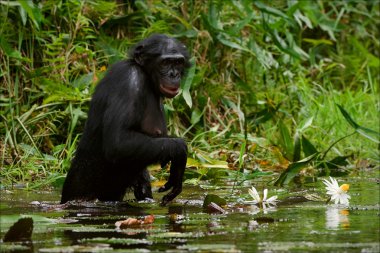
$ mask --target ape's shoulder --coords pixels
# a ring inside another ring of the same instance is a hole
[[[123,77],[130,75],[134,73],[136,73],[140,76],[143,76],[143,71],[141,67],[138,64],[131,60],[124,60],[113,64],[109,69],[107,72],[106,76],[114,76],[115,74],[119,76],[125,76]]]
[[[146,76],[142,68],[133,61],[129,60],[124,60],[114,64],[108,69],[106,74],[97,86],[96,93],[108,94],[109,93],[114,93],[114,94],[127,92],[130,93],[138,93],[142,89],[146,82]]]

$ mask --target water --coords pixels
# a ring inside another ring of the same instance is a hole
[[[160,252],[324,252],[380,252],[379,176],[377,171],[375,176],[351,177],[343,180],[350,185],[351,202],[348,209],[321,201],[306,201],[305,196],[312,194],[325,197],[322,183],[318,182],[299,188],[269,188],[269,195],[277,194],[280,200],[276,207],[263,210],[251,205],[245,204],[242,200],[250,198],[247,193],[248,186],[234,187],[228,184],[213,187],[210,185],[186,186],[184,191],[171,206],[161,207],[156,203],[132,204],[122,203],[88,203],[63,209],[58,206],[60,191],[32,192],[23,190],[1,191],[1,239],[10,226],[22,216],[33,217],[34,227],[31,242],[1,242],[1,252]],[[227,199],[226,214],[212,213],[202,208],[203,200],[206,194],[216,194]],[[129,217],[141,218],[152,213],[155,217],[154,223],[122,229],[115,228],[115,222]],[[264,188],[261,183],[254,182],[258,189]],[[32,205],[32,201],[38,201],[44,205]],[[158,200],[163,196],[157,193],[154,197]]]

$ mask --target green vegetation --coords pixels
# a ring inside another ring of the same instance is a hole
[[[192,52],[194,65],[183,84],[182,94],[166,103],[170,134],[185,137],[190,148],[187,177],[188,182],[233,174],[233,179],[246,180],[265,175],[269,172],[283,172],[275,184],[289,183],[302,171],[305,176],[342,175],[379,164],[379,114],[380,48],[379,37],[380,13],[378,0],[316,1],[172,1],[135,1],[133,6],[126,1],[78,0],[19,1],[0,1],[0,115],[1,185],[6,186],[20,183],[29,187],[60,185],[73,156],[84,125],[92,91],[108,66],[125,57],[130,46],[152,33],[166,33],[184,42]]]

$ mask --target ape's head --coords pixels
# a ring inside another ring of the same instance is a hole
[[[161,34],[157,34],[151,36],[137,44],[131,52],[131,58],[142,67],[147,76],[150,76],[154,84],[154,89],[161,94],[160,95],[168,98],[172,98],[178,94],[181,80],[185,74],[185,70],[190,67],[189,59],[189,55],[185,46],[175,39]]]

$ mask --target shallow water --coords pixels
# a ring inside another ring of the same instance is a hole
[[[173,252],[325,252],[380,252],[379,175],[376,171],[376,175],[338,179],[350,184],[351,203],[348,208],[325,203],[324,201],[307,201],[304,197],[310,194],[325,197],[325,191],[320,181],[300,188],[269,188],[269,195],[278,195],[280,201],[275,207],[263,209],[244,203],[244,199],[250,199],[247,193],[248,185],[233,188],[228,184],[215,187],[206,184],[198,186],[184,186],[184,192],[170,206],[162,207],[157,203],[87,203],[76,205],[63,209],[58,206],[60,191],[32,192],[23,190],[1,191],[1,239],[10,226],[22,216],[33,217],[34,227],[31,242],[1,242],[1,252],[154,252],[162,251]],[[203,200],[206,194],[216,194],[229,201],[224,214],[212,213],[202,208]],[[140,218],[152,213],[155,217],[154,223],[122,229],[115,228],[115,222],[129,218]],[[257,189],[264,189],[263,183],[253,182]],[[164,195],[156,193],[154,197],[158,200]],[[40,205],[30,203],[40,201]]]

